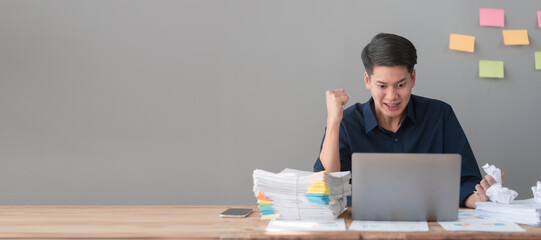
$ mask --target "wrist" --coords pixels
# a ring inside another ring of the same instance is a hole
[[[342,118],[327,118],[327,128],[339,128],[341,123]]]
[[[471,208],[475,209],[476,207],[476,202],[479,200],[475,197],[476,193],[473,193],[471,194],[467,197],[466,198],[464,202],[464,204],[467,208]]]

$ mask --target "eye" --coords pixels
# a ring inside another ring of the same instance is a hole
[[[396,86],[400,88],[405,86],[405,83],[401,83]]]
[[[380,88],[385,88],[385,85],[377,85],[379,89]]]

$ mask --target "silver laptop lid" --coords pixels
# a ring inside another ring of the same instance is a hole
[[[393,221],[456,221],[458,216],[461,158],[460,154],[422,154],[400,153],[353,153],[352,158],[352,208],[354,220]]]

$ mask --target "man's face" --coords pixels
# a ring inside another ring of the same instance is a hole
[[[415,84],[415,70],[413,70],[411,76],[406,66],[374,66],[372,75],[370,76],[365,72],[364,76],[366,88],[370,90],[374,103],[375,113],[377,117],[382,117],[387,120],[395,118],[401,118],[404,114],[411,95],[411,91]]]

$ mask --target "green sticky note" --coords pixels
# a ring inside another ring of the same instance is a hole
[[[504,62],[502,61],[481,60],[480,60],[479,61],[479,77],[484,78],[504,78]]]
[[[541,51],[537,51],[536,53],[535,51],[535,70],[541,70]]]

